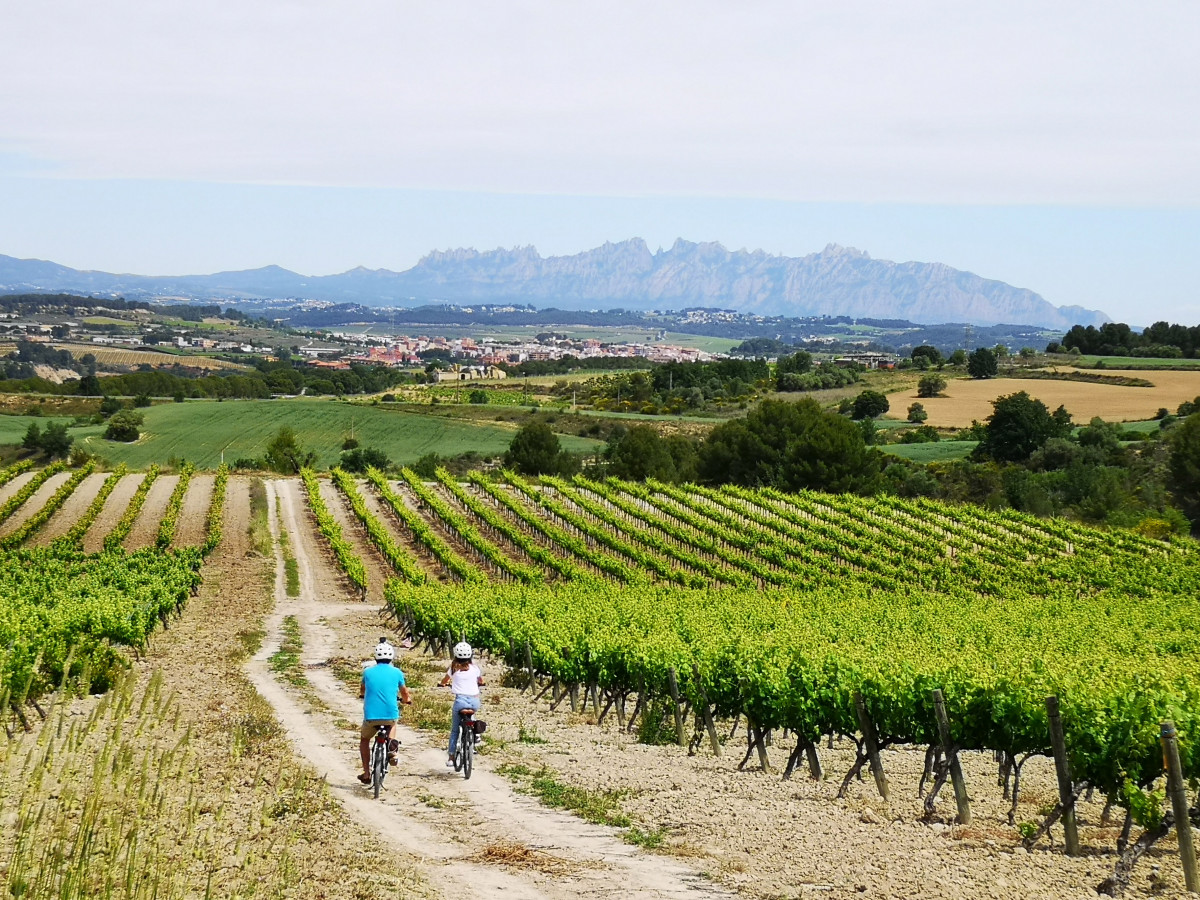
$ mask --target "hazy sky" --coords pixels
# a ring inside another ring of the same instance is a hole
[[[312,275],[361,266],[405,269],[433,248],[534,244],[545,254],[569,253],[637,235],[655,247],[681,237],[800,256],[835,241],[890,259],[938,261],[1038,291],[1055,304],[1081,304],[1136,323],[1200,320],[1200,8],[1195,2],[854,2],[510,2],[444,3],[209,0],[205,3],[58,0],[49,4],[7,4],[0,28],[0,253],[104,270],[177,275],[276,263]]]

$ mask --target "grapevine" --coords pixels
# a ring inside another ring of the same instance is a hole
[[[152,465],[147,472],[134,494],[125,512],[115,528],[104,538],[104,550],[111,551],[118,549],[130,532],[143,505],[149,491],[159,474],[159,469],[157,465]]]
[[[157,533],[156,540],[156,545],[160,550],[168,548],[171,544],[174,537],[178,519],[191,477],[194,472],[194,467],[186,463],[181,469],[177,483],[170,496],[164,516]]]
[[[317,524],[318,528],[328,541],[341,567],[354,586],[364,595],[367,589],[367,578],[364,564],[351,545],[343,536],[341,527],[329,512],[320,494],[319,483],[314,472],[309,469],[304,469],[300,473],[306,488],[309,505]]]
[[[400,496],[396,494],[381,471],[373,468],[367,471],[368,478],[402,524],[412,532],[417,541],[424,545],[445,568],[462,580],[475,582],[484,581],[486,577],[479,568],[465,560],[448,545],[425,521],[420,515],[408,507]]]
[[[421,584],[425,582],[426,576],[409,553],[396,543],[384,525],[369,511],[353,477],[343,469],[336,468],[330,473],[335,484],[346,498],[355,514],[363,525],[371,541],[393,568],[407,582],[413,584]]]

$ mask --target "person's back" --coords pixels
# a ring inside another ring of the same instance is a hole
[[[400,688],[405,686],[405,677],[402,671],[389,661],[377,661],[374,665],[364,670],[362,677],[363,682],[364,720],[397,720],[399,716],[398,696]]]
[[[371,781],[369,763],[369,741],[380,725],[388,726],[388,759],[391,766],[396,763],[395,754],[400,742],[396,739],[396,726],[400,717],[398,700],[407,703],[411,702],[403,672],[392,663],[396,652],[384,636],[374,650],[375,664],[364,669],[358,695],[363,701],[363,720],[360,730],[360,754],[363,772],[358,776],[361,783],[367,784]]]
[[[480,689],[485,683],[480,670],[473,661],[474,652],[472,647],[464,641],[456,645],[453,650],[453,659],[449,668],[440,683],[441,686],[450,686],[454,695],[451,717],[452,722],[447,762],[448,767],[453,766],[455,751],[460,734],[461,726],[460,713],[465,709],[479,710],[480,700]]]

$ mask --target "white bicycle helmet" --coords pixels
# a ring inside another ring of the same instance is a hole
[[[456,660],[472,660],[474,651],[470,644],[464,641],[455,645],[453,649],[453,655]]]
[[[374,653],[374,658],[378,661],[393,661],[395,656],[395,649],[388,641],[386,637],[383,637],[375,648]]]

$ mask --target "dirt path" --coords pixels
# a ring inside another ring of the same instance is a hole
[[[36,470],[29,470],[21,473],[8,482],[0,487],[0,506],[14,495],[29,481],[36,475]]]
[[[364,610],[364,604],[347,602],[339,580],[315,550],[310,530],[305,525],[296,481],[270,481],[268,495],[273,534],[286,528],[299,571],[301,590],[297,600],[286,597],[282,555],[277,556],[276,611],[268,618],[265,645],[248,665],[248,674],[258,691],[271,703],[299,751],[327,778],[332,792],[356,820],[376,829],[381,837],[421,857],[431,884],[445,895],[480,898],[501,895],[519,900],[557,900],[582,896],[626,898],[705,898],[733,896],[672,859],[649,855],[619,841],[611,831],[544,808],[518,794],[481,759],[469,783],[445,768],[443,747],[431,745],[425,735],[401,726],[402,754],[380,801],[373,800],[354,778],[358,766],[354,724],[361,716],[360,702],[327,666],[338,639],[328,622]],[[267,661],[280,647],[284,617],[296,617],[305,645],[302,657],[311,694],[327,714],[318,716],[305,707],[303,692],[285,688],[272,675]],[[508,869],[472,860],[483,847],[515,840],[554,866]]]

